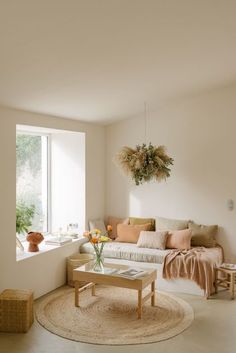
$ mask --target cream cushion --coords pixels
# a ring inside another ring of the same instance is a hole
[[[189,229],[184,229],[186,230],[169,231],[169,233],[167,239],[166,248],[172,249],[189,250],[191,247],[191,230]]]
[[[141,231],[140,234],[137,244],[138,247],[143,248],[159,249],[164,250],[166,247],[166,242],[168,234],[168,232],[166,231]]]
[[[169,230],[180,230],[187,229],[188,227],[189,220],[182,220],[165,218],[161,217],[157,217],[156,220],[155,225],[156,223],[156,230],[162,230],[160,231]]]
[[[193,222],[189,222],[188,226],[192,233],[192,237],[191,242],[192,246],[196,246],[213,247],[216,245],[215,237],[218,231],[218,225],[208,225],[210,226],[205,225],[197,224]]]
[[[118,224],[117,227],[117,237],[115,240],[115,241],[122,242],[133,243],[137,243],[141,231],[143,230],[145,231],[150,230],[151,226],[150,222],[146,224],[140,225],[134,225]]]

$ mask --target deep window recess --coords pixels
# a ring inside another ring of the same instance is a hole
[[[32,133],[17,131],[16,138],[16,202],[17,212],[25,214],[30,211],[32,216],[31,221],[32,225],[29,230],[32,230],[46,233],[50,231],[50,194],[49,190],[50,180],[50,160],[49,155],[50,141],[50,137],[51,136],[32,132]],[[18,235],[22,241],[25,237],[26,232],[21,232],[22,233]]]

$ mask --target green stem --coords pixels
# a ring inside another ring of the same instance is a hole
[[[101,257],[103,251],[104,245],[106,243],[102,243],[102,244],[100,248],[100,252],[99,253]]]

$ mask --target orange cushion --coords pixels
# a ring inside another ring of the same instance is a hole
[[[115,240],[115,241],[120,242],[137,243],[141,231],[149,231],[151,228],[151,223],[146,223],[148,224],[138,225],[137,225],[117,224],[117,237]]]
[[[173,249],[187,250],[191,248],[191,237],[192,235],[190,230],[188,229],[184,229],[186,230],[169,231],[167,239],[166,248]]]
[[[112,227],[112,231],[110,235],[109,235],[111,239],[115,239],[117,236],[117,225],[120,224],[127,224],[129,223],[129,219],[127,218],[121,218],[109,216],[107,219],[107,225],[111,225]]]

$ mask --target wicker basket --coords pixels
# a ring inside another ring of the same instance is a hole
[[[33,307],[33,292],[28,290],[6,289],[0,295],[0,332],[24,333],[28,331],[34,320]]]
[[[83,254],[77,253],[67,258],[67,284],[70,286],[74,287],[73,274],[73,270],[85,264],[94,259],[94,256],[91,254]],[[86,284],[86,282],[81,282],[80,286],[82,286]]]

